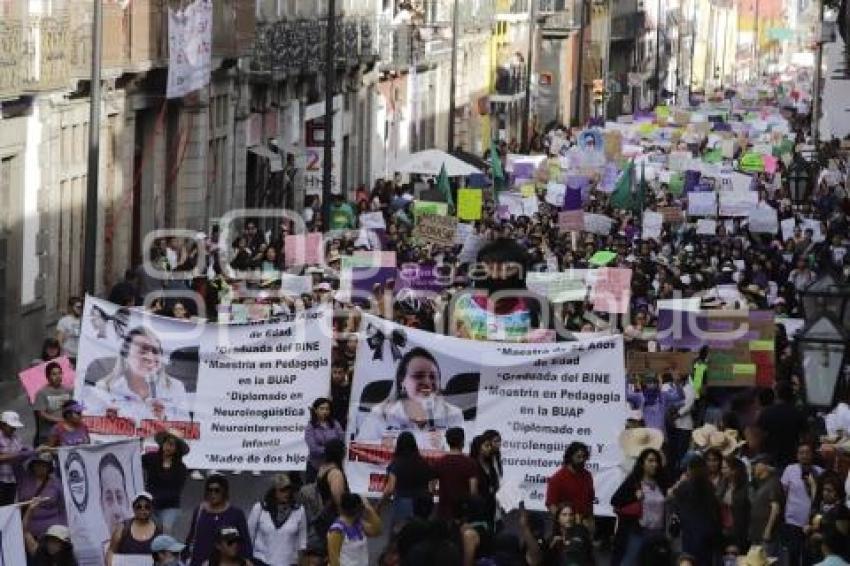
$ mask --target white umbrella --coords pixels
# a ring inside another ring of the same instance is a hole
[[[448,177],[464,177],[476,174],[483,174],[480,170],[457,158],[443,151],[436,149],[431,149],[412,154],[401,161],[396,167],[396,172],[436,176],[440,174],[441,168],[445,166]]]

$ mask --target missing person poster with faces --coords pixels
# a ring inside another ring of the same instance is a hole
[[[141,443],[137,440],[125,440],[103,444],[62,447],[59,451],[59,465],[72,544],[80,566],[104,566],[107,547],[112,533],[128,519],[132,517],[132,503],[137,494],[144,490],[144,482],[141,464]]]

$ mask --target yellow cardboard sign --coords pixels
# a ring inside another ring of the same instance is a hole
[[[482,216],[483,198],[483,194],[482,190],[473,188],[461,188],[458,192],[458,200],[457,215],[460,220],[464,220],[471,221],[480,220]]]
[[[521,187],[521,194],[523,198],[531,197],[535,196],[536,192],[536,184],[526,184]]]

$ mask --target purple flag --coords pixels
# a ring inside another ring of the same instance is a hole
[[[534,177],[534,167],[532,163],[525,162],[513,163],[513,176],[518,179],[530,179]]]
[[[580,210],[582,207],[582,198],[581,189],[568,186],[567,187],[564,200],[564,210]]]
[[[685,171],[684,188],[684,192],[687,193],[697,189],[701,176],[701,172],[690,170]]]

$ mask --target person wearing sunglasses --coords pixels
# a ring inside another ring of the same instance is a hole
[[[295,502],[292,481],[286,473],[275,476],[273,484],[266,493],[262,501],[255,504],[250,514],[248,522],[254,549],[254,560],[268,566],[290,566],[303,563],[300,557],[307,547],[308,525],[304,507]]]
[[[229,483],[225,477],[220,475],[212,475],[205,480],[204,499],[194,512],[186,543],[191,549],[189,566],[201,566],[205,564],[244,564],[248,562],[213,562],[214,552],[220,549],[221,542],[218,537],[219,529],[229,527],[236,530],[242,542],[239,546],[239,557],[248,557],[253,555],[253,545],[250,538],[245,514],[241,509],[232,505],[229,498]]]
[[[54,449],[65,446],[74,446],[88,444],[90,443],[89,429],[82,419],[83,406],[75,400],[68,400],[61,405],[62,421],[54,425],[47,438],[46,449]]]
[[[113,530],[106,557],[106,566],[112,566],[115,555],[150,556],[153,551],[151,545],[154,539],[162,533],[162,528],[153,520],[153,498],[148,492],[139,492],[132,501],[133,517],[119,525]]]
[[[204,566],[254,566],[255,563],[243,556],[241,551],[244,544],[244,540],[238,529],[231,527],[223,527],[216,533],[215,546],[209,559],[204,564]]]
[[[101,415],[110,410],[117,410],[118,416],[134,419],[138,421],[149,419],[175,421],[189,421],[187,398],[184,383],[165,372],[164,353],[160,339],[152,330],[141,325],[129,331],[125,337],[119,356],[112,370],[92,387],[85,387],[83,401],[89,410],[89,414]]]

